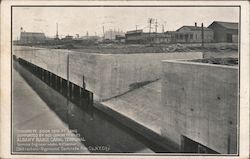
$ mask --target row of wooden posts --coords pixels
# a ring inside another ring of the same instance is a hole
[[[93,105],[93,93],[85,89],[85,85],[83,81],[83,86],[81,86],[81,87],[73,83],[68,80],[56,75],[53,73],[40,67],[33,64],[23,59],[20,58],[19,57],[18,62],[33,74],[43,81],[48,85],[56,90],[63,95],[69,100],[81,106],[88,107],[92,107]],[[84,76],[83,79],[84,81]]]

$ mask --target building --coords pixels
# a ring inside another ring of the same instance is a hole
[[[133,30],[131,31],[127,31],[125,35],[126,43],[135,43],[140,44],[145,43],[147,38],[145,33],[143,33],[143,30]]]
[[[144,30],[134,30],[132,31],[128,31],[125,35],[126,43],[141,44],[152,43],[159,44],[166,43],[170,43],[172,42],[171,37],[171,35],[167,33],[154,33],[156,32],[150,33],[146,33],[142,31]]]
[[[202,27],[197,26],[197,24],[196,22],[194,26],[183,26],[180,28],[175,31],[177,32],[174,32],[175,36],[173,39],[174,41],[172,42],[185,43],[201,43],[202,41]],[[209,43],[214,41],[214,34],[212,29],[205,27],[203,27],[204,35],[204,42]]]
[[[212,29],[214,32],[214,38],[215,42],[230,42],[237,43],[238,41],[238,23],[227,22],[215,21],[213,23],[208,26],[208,28]]]
[[[73,36],[69,35],[65,36],[63,39],[62,37],[62,41],[68,41],[66,42],[71,41],[73,40]]]
[[[104,35],[104,39],[115,40],[116,36],[119,35],[124,36],[124,32],[120,30],[115,30],[109,29],[111,30],[105,31]]]
[[[116,35],[115,38],[116,41],[123,43],[125,42],[125,35]]]
[[[171,34],[165,33],[156,33],[158,34],[154,34],[154,36],[152,38],[153,43],[160,44],[164,44],[173,42],[172,41],[172,40],[171,36],[172,38]]]
[[[44,33],[34,32],[21,32],[20,37],[20,43],[25,44],[33,44],[44,43],[46,38]]]

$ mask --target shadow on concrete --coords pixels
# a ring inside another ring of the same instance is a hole
[[[48,85],[43,81],[19,64],[14,61],[14,66],[26,81],[37,93],[47,104],[50,109],[55,112],[58,117],[65,123],[68,125],[69,129],[76,129],[85,140],[83,143],[88,148],[90,152],[97,153],[143,153],[164,152],[168,152],[168,151],[157,145],[149,141],[129,128],[122,125],[113,118],[94,108],[87,105],[81,104],[81,106],[77,105],[79,99],[75,98],[71,101],[67,101],[64,93],[60,93]]]

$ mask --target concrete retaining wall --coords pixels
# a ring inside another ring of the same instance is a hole
[[[55,74],[65,79],[67,79],[67,55],[72,53],[72,51],[55,49],[47,49],[30,47],[20,46],[14,46],[13,49],[13,54],[25,60],[38,66]]]
[[[157,53],[135,54],[106,54],[84,53],[65,50],[52,49],[36,48],[20,46],[15,46],[13,49],[13,53],[18,57],[20,57],[61,77],[66,79],[67,75],[67,56],[69,55],[69,80],[79,86],[83,86],[83,75],[86,86],[86,89],[93,92],[95,100],[105,100],[122,94],[132,89],[131,86],[141,82],[152,81],[160,78],[161,72],[161,60],[168,59],[197,59],[202,58],[202,53],[198,52],[174,53]]]
[[[238,85],[238,67],[226,66],[190,62],[172,61],[163,61],[162,97],[162,101],[164,108],[164,117],[166,122],[162,127],[162,134],[166,137],[171,139],[181,150],[182,144],[182,135],[209,148],[220,153],[237,153],[237,129]]]

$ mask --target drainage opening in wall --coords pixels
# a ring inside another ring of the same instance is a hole
[[[208,154],[217,154],[219,153],[215,151],[195,141],[185,136],[182,136],[181,139],[181,151],[184,153],[199,153],[203,154],[201,153]]]

